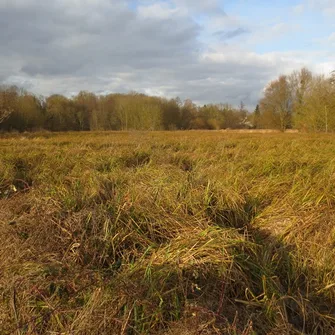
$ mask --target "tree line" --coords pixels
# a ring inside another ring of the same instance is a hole
[[[282,75],[277,79],[269,83],[264,90],[264,94],[253,113],[249,113],[242,102],[237,108],[229,104],[210,104],[202,106],[197,106],[189,99],[182,102],[179,98],[171,99],[150,96],[138,93],[97,95],[93,93],[84,91],[72,97],[68,97],[61,95],[53,95],[43,98],[14,86],[0,86],[0,131],[32,131],[36,130],[63,131],[120,130],[176,130],[199,129],[241,129],[245,128],[266,129],[278,129],[284,131],[292,128],[304,131],[335,131],[335,71],[329,78],[322,75],[314,75],[309,69],[304,68],[289,75]]]
[[[335,131],[335,70],[330,76],[318,75],[314,74],[306,68],[303,68],[299,71],[295,71],[289,75],[282,75],[277,79],[269,83],[264,90],[264,95],[257,106],[253,114],[253,124],[255,128],[268,128],[284,130],[294,128],[302,131],[321,132]]]
[[[170,99],[149,96],[137,93],[98,95],[88,92],[82,92],[71,98],[60,95],[52,95],[46,98],[40,97],[16,87],[0,87],[0,131],[32,131],[36,130],[63,131],[117,130],[165,130],[242,128],[246,127],[247,111],[241,103],[240,108],[235,108],[228,104],[197,106],[190,100]]]

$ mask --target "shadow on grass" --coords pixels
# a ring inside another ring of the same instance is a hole
[[[264,334],[271,331],[271,327],[267,329],[261,320],[267,319],[271,322],[267,325],[277,326],[279,320],[287,328],[285,334],[293,332],[305,334],[331,334],[335,329],[335,306],[333,301],[317,290],[317,271],[310,268],[297,259],[298,250],[291,245],[285,245],[280,237],[273,234],[268,230],[256,227],[253,222],[258,212],[267,206],[256,199],[247,199],[243,209],[218,209],[214,210],[216,203],[212,203],[213,207],[206,211],[210,219],[214,224],[222,228],[236,228],[242,235],[247,236],[250,242],[257,244],[256,253],[246,257],[242,254],[237,255],[237,260],[248,274],[250,282],[255,284],[245,288],[245,299],[237,296],[229,298],[236,301],[237,312],[240,304],[246,305],[249,310],[249,315],[259,315],[256,319],[251,317],[257,334]]]

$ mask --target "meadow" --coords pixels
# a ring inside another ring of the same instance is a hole
[[[180,131],[176,132],[94,132],[1,134],[0,143],[0,334],[69,334],[153,334],[168,335],[223,334],[236,335],[269,334],[334,334],[335,328],[335,136],[330,134],[242,133],[211,131]]]

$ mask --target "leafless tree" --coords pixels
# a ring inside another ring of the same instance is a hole
[[[13,105],[13,93],[10,89],[3,87],[1,88],[0,86],[0,124],[6,120],[12,114],[14,110],[12,105]]]

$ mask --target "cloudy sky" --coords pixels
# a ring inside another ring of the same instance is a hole
[[[15,84],[42,95],[57,93],[72,95],[84,89],[98,93],[139,91],[148,94],[172,97],[189,98],[200,104],[211,102],[228,102],[237,105],[242,99],[249,108],[255,105],[266,83],[280,74],[307,66],[314,71],[326,74],[335,69],[335,0],[110,0],[0,0],[0,83]]]

